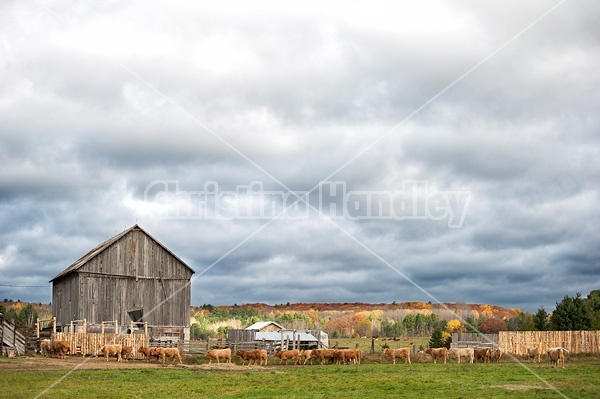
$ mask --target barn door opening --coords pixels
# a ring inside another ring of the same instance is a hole
[[[143,317],[143,308],[134,308],[136,309],[131,309],[127,312],[132,321],[136,323],[142,323],[144,322]]]

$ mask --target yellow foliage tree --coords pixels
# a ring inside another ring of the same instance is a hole
[[[461,321],[457,319],[449,320],[446,324],[445,330],[450,333],[458,332],[462,332],[466,331],[464,325]]]

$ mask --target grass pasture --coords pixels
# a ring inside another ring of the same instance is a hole
[[[524,363],[531,371],[510,360],[497,364],[456,364],[454,358],[446,364],[434,364],[424,358],[418,359],[411,365],[399,364],[393,365],[377,354],[367,356],[363,365],[281,366],[271,359],[268,367],[198,364],[200,359],[188,359],[184,365],[164,366],[143,361],[116,363],[113,357],[107,364],[103,359],[74,357],[64,360],[43,358],[38,355],[14,359],[0,358],[0,398],[205,398],[223,397],[231,398],[431,398],[600,398],[600,357],[582,356],[569,356],[565,369],[551,369],[546,361],[539,364]]]

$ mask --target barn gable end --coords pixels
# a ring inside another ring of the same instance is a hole
[[[189,331],[190,281],[194,270],[140,227],[135,225],[93,249],[64,270],[51,280],[53,284],[52,308],[59,324],[67,325],[73,320],[86,319],[89,324],[98,324],[103,321],[117,320],[119,325],[126,326],[132,321],[130,314],[142,314],[142,320],[153,326],[185,328]]]

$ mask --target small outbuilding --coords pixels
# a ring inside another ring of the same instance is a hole
[[[277,323],[273,321],[264,321],[262,322],[258,322],[253,324],[246,328],[246,330],[255,330],[259,332],[276,332],[282,330],[284,330],[284,327]]]

